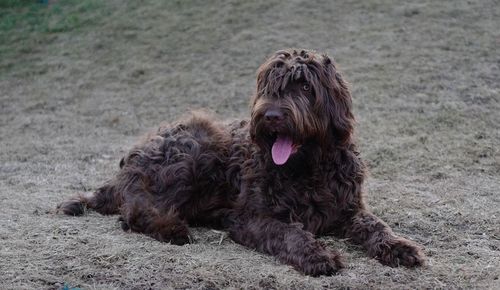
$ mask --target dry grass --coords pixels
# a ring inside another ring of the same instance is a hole
[[[500,56],[500,7],[496,1],[369,1],[240,1],[58,1],[50,7],[27,5],[8,8],[0,4],[0,171],[0,289],[62,288],[64,284],[87,289],[176,288],[363,288],[396,289],[405,288],[500,288],[500,148]],[[140,133],[164,120],[172,120],[191,108],[211,108],[223,118],[248,117],[248,98],[254,86],[254,71],[271,52],[284,47],[307,47],[334,55],[352,86],[358,123],[358,138],[364,158],[369,162],[372,174],[366,188],[372,209],[402,235],[422,243],[429,258],[426,268],[413,270],[387,268],[368,258],[359,248],[327,236],[323,241],[343,251],[350,267],[335,277],[308,278],[266,256],[242,247],[225,238],[219,246],[220,234],[207,229],[194,229],[196,243],[181,247],[160,243],[143,236],[121,232],[115,217],[104,217],[93,213],[78,219],[49,213],[61,199],[75,192],[94,189],[115,172],[119,158]]]

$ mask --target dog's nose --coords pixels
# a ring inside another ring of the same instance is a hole
[[[264,116],[266,121],[271,122],[281,121],[284,119],[284,115],[283,114],[280,110],[276,109],[269,109],[271,110],[267,110]]]

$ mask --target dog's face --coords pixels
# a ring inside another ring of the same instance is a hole
[[[253,99],[251,127],[250,131],[252,139],[262,150],[270,153],[275,164],[280,165],[285,164],[296,152],[300,151],[304,144],[313,142],[325,150],[330,146],[338,145],[343,146],[350,143],[354,119],[351,110],[351,96],[346,84],[328,56],[305,50],[283,50],[277,52],[260,67],[257,74],[257,88]]]

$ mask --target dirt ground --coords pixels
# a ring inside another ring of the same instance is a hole
[[[21,31],[22,26],[10,26],[0,47],[0,289],[59,289],[65,286],[86,289],[237,289],[241,288],[290,289],[336,288],[351,289],[462,289],[477,288],[500,289],[500,3],[496,1],[361,1],[124,1],[76,1],[73,8],[56,2],[44,16],[45,30]],[[115,173],[119,159],[142,133],[163,121],[172,121],[191,108],[209,108],[225,119],[248,117],[248,98],[253,91],[257,66],[275,50],[289,47],[310,48],[333,55],[351,85],[358,124],[356,133],[362,154],[372,171],[365,188],[371,208],[401,235],[423,244],[429,262],[421,269],[388,268],[369,258],[360,248],[331,237],[321,238],[330,246],[341,250],[349,267],[336,276],[309,278],[267,256],[235,244],[222,233],[203,228],[193,229],[196,242],[182,247],[160,243],[145,236],[122,232],[115,218],[92,213],[80,218],[52,214],[55,205],[69,195],[96,188]],[[13,17],[27,11],[17,7],[0,10]],[[77,13],[65,18],[63,13]]]

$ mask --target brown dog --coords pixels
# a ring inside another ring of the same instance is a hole
[[[171,126],[161,128],[135,147],[120,162],[120,170],[115,177],[92,194],[75,196],[59,205],[59,211],[71,215],[81,215],[87,207],[103,214],[120,214],[123,229],[146,234],[158,240],[180,245],[189,242],[188,225],[217,227],[228,230],[232,239],[241,244],[275,256],[281,261],[308,275],[330,275],[343,267],[339,254],[314,239],[314,235],[334,234],[362,245],[370,256],[389,266],[418,266],[423,264],[424,256],[417,245],[394,234],[388,226],[365,208],[362,192],[365,170],[352,139],[354,118],[351,109],[351,96],[346,83],[330,58],[311,51],[284,50],[277,52],[259,68],[250,122],[243,121],[225,125],[196,114],[189,119]]]

